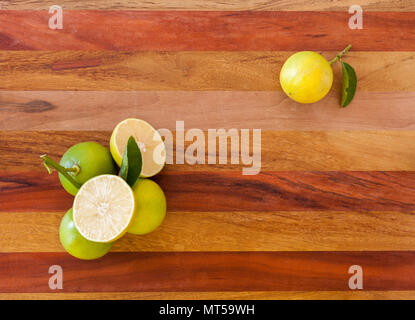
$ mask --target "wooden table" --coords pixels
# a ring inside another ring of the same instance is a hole
[[[353,30],[348,27],[350,1],[315,0],[306,5],[301,1],[197,1],[63,0],[63,30],[50,30],[48,8],[56,1],[22,1],[0,3],[0,298],[51,298],[184,299],[203,298],[248,299],[415,298],[415,2],[411,0],[363,0],[363,30]],[[71,207],[73,199],[60,186],[56,175],[48,175],[40,162],[39,155],[46,153],[57,160],[69,146],[82,141],[94,140],[108,146],[110,134],[115,124],[128,117],[143,118],[158,128],[175,129],[177,119],[184,121],[186,128],[262,129],[262,169],[259,175],[241,175],[242,165],[221,164],[211,165],[170,164],[155,179],[165,191],[168,202],[168,215],[162,226],[152,234],[143,237],[128,235],[115,244],[111,253],[97,261],[79,261],[66,254],[59,242],[58,227],[63,214]],[[341,73],[338,65],[334,67],[335,79],[331,93],[321,102],[311,105],[299,105],[288,99],[281,89],[278,78],[281,65],[293,51],[314,50],[331,59],[349,43],[354,46],[344,59],[355,68],[358,76],[358,89],[355,100],[345,109],[339,108]],[[63,266],[64,285],[62,290],[51,290],[48,285],[51,265]],[[359,265],[363,271],[363,290],[349,289],[349,267]]]

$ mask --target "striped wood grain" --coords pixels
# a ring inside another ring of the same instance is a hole
[[[349,267],[356,264],[364,268],[364,280],[365,290],[415,290],[415,277],[413,270],[415,263],[415,251],[384,251],[380,252],[232,252],[126,253],[110,253],[99,260],[91,261],[80,261],[64,253],[0,253],[0,292],[15,292],[20,293],[51,292],[48,283],[50,275],[48,271],[51,265],[60,265],[64,271],[65,283],[62,292],[149,292],[231,291],[348,291]]]
[[[356,51],[415,51],[415,12],[365,12],[364,33],[350,29],[348,23],[350,16],[349,12],[315,12],[305,11],[301,12],[241,11],[237,12],[225,11],[128,11],[65,10],[65,28],[57,31],[49,28],[48,21],[51,15],[45,10],[40,11],[26,10],[2,10],[0,14],[0,28],[3,32],[0,41],[0,50],[126,50],[149,51],[173,51],[194,50],[207,51],[294,50],[342,50],[348,43],[352,43]]]
[[[132,300],[136,299],[143,300],[382,300],[386,299],[397,300],[413,300],[415,297],[415,291],[380,291],[350,290],[348,291],[257,291],[235,292],[136,292],[99,292],[77,293],[0,293],[0,299],[5,300],[37,300],[41,299],[68,300],[111,300],[115,299],[126,300]]]
[[[411,212],[415,211],[415,171],[386,171],[360,172],[356,171],[346,172],[341,171],[311,172],[263,172],[254,176],[243,176],[239,171],[194,171],[184,172],[166,171],[155,178],[165,192],[169,211],[203,212],[207,211],[211,212],[260,211],[268,212],[285,211],[385,211]],[[73,198],[62,189],[56,176],[38,172],[7,173],[3,172],[0,175],[0,212],[46,212],[67,211],[72,205]]]
[[[415,237],[413,233],[415,226],[415,213],[383,212],[345,212],[323,211],[295,212],[175,212],[169,211],[163,224],[154,232],[146,236],[126,235],[113,245],[111,252],[136,252],[141,251],[152,252],[203,251],[362,251],[415,250]],[[58,231],[60,223],[65,211],[59,212],[1,212],[0,227],[0,252],[65,252],[60,243]]]
[[[0,215],[0,257],[0,298],[54,298],[48,287],[49,265],[61,264],[65,272],[64,292],[58,298],[147,298],[172,299],[363,298],[413,298],[415,254],[413,240],[415,180],[411,131],[301,132],[263,132],[264,172],[258,176],[244,177],[233,166],[172,166],[156,179],[168,195],[169,215],[161,228],[147,237],[125,237],[114,246],[114,253],[94,262],[79,261],[62,252],[57,233],[60,218],[73,200],[60,187],[56,176],[48,176],[35,164],[41,148],[52,148],[55,158],[79,137],[94,137],[106,144],[115,119],[111,108],[134,102],[122,112],[130,113],[153,104],[146,116],[153,118],[158,107],[171,100],[155,124],[165,123],[171,128],[179,115],[187,116],[193,128],[195,121],[187,111],[195,103],[201,127],[217,122],[217,113],[224,105],[211,106],[225,96],[230,104],[221,122],[228,125],[227,116],[237,128],[247,124],[273,130],[309,130],[411,130],[415,87],[412,80],[413,52],[379,52],[385,51],[414,51],[415,29],[412,2],[364,0],[365,9],[387,13],[365,12],[365,33],[347,29],[347,2],[313,0],[309,10],[340,10],[344,12],[301,12],[302,24],[298,24],[299,12],[232,13],[228,12],[135,12],[65,11],[65,29],[58,34],[47,29],[48,12],[0,11],[0,50],[144,50],[167,51],[189,50],[195,52],[30,52],[0,52],[0,72],[5,75],[0,84],[2,90],[96,90],[92,92],[0,92],[0,130],[64,130],[107,130],[98,132],[0,132]],[[289,52],[241,52],[249,50],[341,50],[345,39],[351,40],[356,50],[372,50],[377,52],[352,52],[347,59],[358,71],[360,97],[346,110],[337,109],[339,80],[328,98],[305,112],[279,92],[278,71]],[[250,1],[241,5],[228,0],[221,2],[177,2],[155,1],[150,4],[121,0],[114,6],[107,0],[74,3],[70,0],[62,2],[65,8],[90,9],[194,10],[285,10],[304,10],[304,5],[296,1]],[[363,265],[365,292],[348,292],[348,267],[353,264]],[[9,2],[6,9],[36,9],[49,3],[34,1]],[[161,92],[161,90],[204,90],[208,93]],[[194,50],[227,50],[240,52],[198,52]],[[105,90],[136,91],[123,93],[105,92]],[[219,92],[224,90],[273,92]],[[183,251],[229,251],[225,252],[187,252]],[[159,92],[137,92],[139,90],[154,90]],[[328,170],[365,170],[348,172]]]
[[[201,11],[205,10],[210,11],[216,10],[223,11],[289,11],[348,11],[349,7],[356,4],[356,0],[314,0],[310,1],[296,0],[246,0],[242,1],[238,0],[154,0],[150,1],[140,0],[119,0],[115,2],[112,0],[60,0],[59,5],[65,9],[122,10],[176,10],[183,11],[194,10]],[[364,10],[371,11],[415,11],[415,4],[411,0],[407,1],[397,0],[360,0],[359,4]],[[46,0],[16,0],[12,1],[0,1],[0,9],[17,10],[25,10],[30,9],[34,10],[47,9],[51,6],[56,4],[56,1]]]
[[[337,170],[356,171],[415,171],[415,147],[413,143],[415,139],[415,131],[276,131],[262,131],[261,136],[261,171],[333,171]],[[111,131],[0,131],[0,138],[2,142],[0,146],[0,167],[2,172],[16,173],[28,171],[46,174],[46,170],[41,164],[39,156],[46,153],[58,161],[70,146],[83,141],[96,141],[108,147]],[[180,171],[200,171],[207,172],[234,171],[240,174],[242,168],[252,166],[243,164],[240,156],[238,164],[231,164],[230,158],[231,140],[227,139],[228,158],[225,164],[219,164],[219,160],[226,160],[217,153],[216,164],[208,164],[208,133],[204,131],[206,151],[205,164],[176,164],[177,152],[175,137],[173,137],[173,145],[167,144],[168,155],[172,157],[173,164],[167,165],[163,172]],[[192,140],[185,143],[185,149],[194,141]],[[252,154],[252,132],[250,142]],[[248,155],[240,150],[241,155]],[[219,147],[219,138],[216,143]]]
[[[128,91],[139,90],[155,90],[252,91],[281,91],[279,80],[280,69],[285,61],[293,52],[273,51],[243,52],[154,52],[80,51],[0,51],[0,71],[3,76],[0,82],[0,90],[93,90],[97,91],[120,90]],[[355,52],[353,48],[344,59],[356,69],[358,77],[358,96],[367,91],[390,92],[415,92],[415,52]],[[333,90],[338,101],[341,84],[341,68],[338,63],[333,66],[335,76]],[[328,59],[333,59],[337,52],[321,52]]]

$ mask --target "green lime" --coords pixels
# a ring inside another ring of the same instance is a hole
[[[80,169],[78,173],[70,174],[74,176],[75,180],[79,182],[81,185],[93,177],[104,174],[116,174],[116,167],[109,150],[100,144],[95,142],[82,142],[71,147],[67,150],[60,161],[60,165],[67,169],[77,167]],[[74,186],[69,180],[60,173],[59,174],[59,178],[64,189],[73,196],[80,190]]]
[[[163,191],[158,184],[151,180],[147,179],[140,179],[134,184],[133,190],[136,202],[136,215],[128,231],[130,233],[140,235],[149,233],[153,231],[161,224],[165,217],[166,213],[166,199]]]
[[[60,240],[62,245],[68,253],[77,258],[86,260],[90,260],[97,259],[105,255],[110,249],[113,243],[99,243],[90,241],[84,238],[78,231],[75,226],[73,219],[73,212],[71,208],[64,216],[61,222],[60,229],[59,228]]]

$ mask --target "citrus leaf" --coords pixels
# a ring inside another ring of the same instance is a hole
[[[119,174],[119,176],[125,180],[130,187],[133,187],[135,183],[139,177],[142,169],[142,157],[141,152],[133,136],[130,136],[125,149]]]
[[[357,79],[355,71],[350,65],[344,62],[340,62],[342,63],[343,78],[342,93],[341,107],[346,107],[353,99],[356,91],[357,83]]]

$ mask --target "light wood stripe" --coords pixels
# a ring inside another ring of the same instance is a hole
[[[415,214],[394,212],[355,212],[311,211],[304,212],[169,212],[163,224],[154,232],[145,236],[126,235],[112,246],[111,252],[137,252],[209,251],[362,251],[415,250]],[[22,213],[0,212],[0,252],[65,252],[59,241],[59,225],[64,212],[45,213],[33,212]]]
[[[398,300],[413,300],[415,297],[415,291],[379,291],[352,290],[348,291],[267,291],[235,292],[99,292],[77,293],[0,293],[0,299],[5,300],[43,300],[47,299],[60,300],[111,300],[115,299],[126,300],[221,300],[381,300],[385,299]]]
[[[3,30],[0,46],[2,50],[105,50],[162,51],[223,51],[312,50],[323,50],[340,51],[350,42],[356,51],[415,51],[415,12],[364,12],[364,32],[357,32],[349,27],[350,14],[346,12],[302,11],[300,15],[298,12],[246,11],[235,12],[225,11],[113,11],[87,10],[65,10],[65,27],[57,32],[48,27],[48,21],[51,16],[47,10],[36,11],[26,10],[2,10],[0,14],[0,29]],[[386,38],[389,41],[379,41]]]
[[[252,52],[129,52],[103,51],[89,52],[79,51],[0,51],[0,71],[3,76],[0,85],[2,90],[92,90],[105,91],[160,90],[247,91],[281,91],[279,80],[279,72],[284,62],[293,52],[264,51]],[[410,92],[415,90],[415,52],[358,52],[351,50],[344,59],[355,68],[358,78],[358,95],[364,91]],[[332,91],[336,92],[336,107],[341,85],[341,69],[339,64],[334,64],[335,79]],[[328,60],[335,56],[336,52],[321,52]]]
[[[318,103],[310,105],[301,105],[293,102],[282,92],[223,92],[145,91],[136,92],[70,91],[34,92],[28,91],[0,91],[0,130],[102,130],[111,131],[118,122],[130,117],[144,118],[157,128],[176,129],[176,121],[184,121],[185,129],[198,128],[203,130],[225,128],[256,128],[266,130],[297,130],[301,131],[342,130],[415,130],[415,92],[400,93],[386,92],[358,92],[352,104],[344,109],[339,107],[340,93],[333,89],[329,96]]]
[[[306,132],[290,131],[262,131],[261,136],[261,171],[334,171],[338,170],[355,171],[415,171],[415,131],[310,131]],[[54,159],[59,160],[67,149],[74,144],[84,141],[96,141],[108,147],[111,131],[44,131],[40,132],[32,131],[0,131],[0,139],[2,143],[0,147],[0,171],[12,173],[29,172],[47,173],[38,156],[47,153]],[[207,147],[205,164],[176,164],[176,146],[167,145],[168,155],[173,154],[173,164],[167,164],[163,172],[181,171],[204,172],[238,171],[251,166],[243,163],[239,155],[239,164],[231,164],[230,158],[231,142],[228,138],[228,158],[225,164],[219,164],[219,159],[226,160],[217,153],[216,164],[208,164],[207,159],[208,151]],[[205,132],[205,145],[206,147],[209,133]],[[250,143],[252,154],[252,131]],[[185,150],[191,142],[186,142]]]
[[[238,0],[156,0],[149,1],[141,0],[119,0],[115,2],[111,0],[97,0],[93,1],[83,0],[60,0],[59,5],[66,9],[81,9],[104,10],[108,9],[115,10],[184,10],[211,11],[211,10],[238,11],[248,10],[259,11],[348,11],[349,6],[357,4],[355,0],[314,0],[305,2],[301,0],[246,0],[242,1]],[[401,0],[360,0],[359,4],[364,10],[371,11],[415,11],[415,4],[410,0],[403,1]],[[7,1],[0,5],[0,9],[17,10],[23,10],[32,9],[34,10],[47,9],[51,6],[56,4],[56,1],[48,0],[15,0],[13,1]]]

